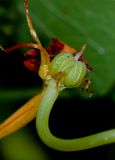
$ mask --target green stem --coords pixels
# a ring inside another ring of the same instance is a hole
[[[103,145],[115,142],[115,129],[113,129],[99,133],[81,138],[69,139],[62,139],[58,138],[53,135],[52,134],[49,129],[49,116],[52,108],[59,94],[59,90],[57,88],[56,82],[55,80],[51,80],[49,83],[47,88],[39,106],[39,110],[37,114],[36,121],[36,125],[38,133],[43,142],[50,147],[57,150],[64,151],[75,151],[87,149],[92,148]]]

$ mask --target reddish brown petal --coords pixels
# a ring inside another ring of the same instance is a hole
[[[39,68],[37,59],[28,59],[24,61],[24,63],[25,67],[29,69],[30,71],[37,72]]]
[[[17,44],[9,48],[4,49],[3,48],[4,52],[9,53],[17,49],[25,48],[26,47],[30,47],[38,49],[38,45],[33,43],[25,43],[21,44]]]
[[[78,51],[72,48],[66,44],[56,39],[52,39],[52,43],[48,48],[47,50],[50,55],[54,55],[54,56],[61,52],[63,52],[74,53]]]
[[[63,42],[64,46],[64,49],[63,47],[62,52],[72,53],[73,54],[79,51],[71,47],[64,43]]]
[[[56,55],[61,52],[64,47],[64,44],[62,43],[56,39],[52,39],[52,43],[48,48],[47,50],[50,55]]]
[[[25,53],[24,54],[25,58],[27,56],[33,56],[38,57],[39,51],[34,49],[32,49],[30,50]]]
[[[24,54],[25,59],[24,62],[25,67],[29,69],[29,70],[34,72],[38,72],[39,68],[40,61],[39,52],[36,50],[32,49],[28,51]]]

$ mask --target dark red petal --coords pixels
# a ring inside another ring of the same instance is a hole
[[[64,47],[64,44],[60,42],[60,41],[56,39],[52,39],[52,44],[49,46],[47,50],[50,55],[56,55],[62,51]]]
[[[39,68],[40,60],[40,56],[38,51],[33,49],[32,49],[28,51],[24,54],[25,59],[24,62],[25,67],[29,69],[29,70],[34,72],[38,72]]]
[[[29,59],[28,59],[24,61],[24,63],[25,67],[29,69],[29,70],[34,72],[38,72],[39,67],[38,62],[38,60],[36,59],[31,59],[33,58]]]
[[[34,56],[35,57],[39,55],[39,51],[34,49],[30,49],[32,50],[29,50],[25,53],[24,54],[25,58],[27,56]]]
[[[22,44],[17,44],[9,48],[3,49],[6,53],[9,53],[17,49],[25,48],[26,47],[30,47],[38,49],[38,45],[33,43],[24,43]]]
[[[52,39],[52,44],[49,46],[47,50],[50,55],[56,55],[61,52],[65,52],[72,53],[72,54],[78,52],[77,50],[60,41],[56,39]]]

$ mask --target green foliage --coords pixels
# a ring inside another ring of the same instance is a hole
[[[41,160],[49,160],[49,156],[47,152],[42,146],[37,144],[33,138],[32,140],[32,136],[29,136],[29,133],[25,132],[25,130],[20,131],[22,132],[18,132],[6,138],[1,141],[2,146],[1,149],[3,151],[2,153],[5,158],[5,159],[10,160],[38,160],[36,159]]]

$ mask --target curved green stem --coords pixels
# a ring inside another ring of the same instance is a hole
[[[56,82],[55,80],[51,80],[49,83],[44,95],[39,106],[39,111],[37,114],[36,121],[36,125],[38,133],[43,142],[50,147],[57,150],[64,151],[75,151],[87,149],[103,145],[115,142],[115,129],[113,129],[99,133],[81,138],[69,139],[62,139],[58,138],[53,135],[52,134],[49,129],[49,116],[52,108],[59,94],[59,90],[57,88]]]

